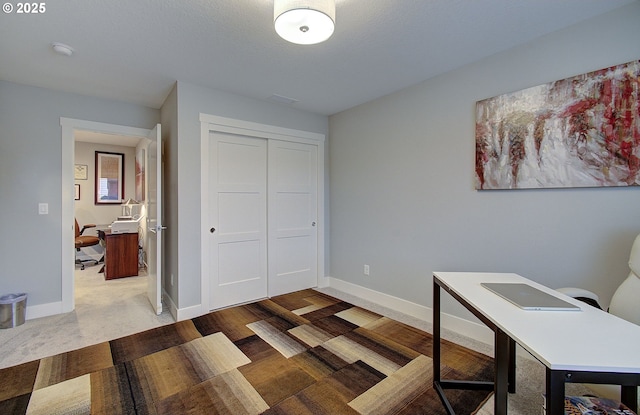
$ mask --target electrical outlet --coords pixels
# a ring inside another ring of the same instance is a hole
[[[364,271],[363,269],[364,275],[369,276],[370,274],[370,269],[369,265],[365,264],[364,267]]]

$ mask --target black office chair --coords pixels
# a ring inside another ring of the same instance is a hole
[[[87,224],[83,226],[81,231],[76,218],[75,223],[75,241],[76,255],[75,264],[81,266],[81,270],[85,270],[85,262],[93,262],[97,263],[100,262],[93,259],[81,260],[77,257],[77,253],[84,247],[88,247],[100,244],[100,239],[96,236],[86,236],[82,233],[87,229],[96,227],[96,224]]]

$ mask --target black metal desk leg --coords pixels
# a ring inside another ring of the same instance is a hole
[[[546,415],[564,415],[565,380],[566,371],[552,370],[546,367]]]
[[[510,355],[509,351],[510,347],[510,338],[503,331],[498,329],[495,333],[495,354],[494,359],[495,363],[494,406],[494,415],[507,415],[507,399],[509,376],[509,369]]]
[[[509,361],[508,384],[508,392],[512,394],[516,392],[516,343],[513,339],[509,338]]]
[[[441,289],[434,279],[433,288],[433,341],[433,385],[444,407],[447,414],[455,414],[453,408],[446,397],[443,389],[441,375],[441,318],[440,314],[441,308]]]
[[[434,280],[433,287],[433,305],[434,309],[433,316],[433,379],[434,383],[440,382],[441,378],[441,370],[440,368],[441,358],[440,329],[441,331],[440,319],[440,310],[441,306],[440,301],[440,287]]]
[[[445,395],[445,389],[494,391],[497,396],[495,400],[495,415],[507,415],[507,392],[509,380],[510,348],[515,348],[515,342],[510,343],[510,339],[504,332],[500,330],[464,299],[448,288],[445,284],[441,285],[434,273],[433,291],[433,387],[440,398],[447,414],[455,415],[455,411]],[[441,359],[442,355],[441,340],[441,292],[442,288],[496,333],[495,340],[496,347],[495,354],[495,366],[496,378],[495,382],[485,381],[466,381],[450,379],[442,379],[441,370]]]
[[[637,405],[638,395],[638,386],[621,386],[621,401],[626,405],[632,410],[637,413],[638,409],[638,403]]]

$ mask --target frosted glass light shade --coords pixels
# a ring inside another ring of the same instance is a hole
[[[319,43],[328,39],[332,34],[334,30],[335,14],[335,0],[274,0],[274,24],[276,32],[284,39],[293,43],[306,45]]]

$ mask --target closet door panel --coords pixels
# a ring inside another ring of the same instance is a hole
[[[260,242],[255,240],[241,243],[233,243],[221,244],[219,248],[219,264],[218,268],[219,272],[219,285],[222,286],[259,280],[263,274],[262,265],[259,260],[260,256]]]
[[[257,190],[253,190],[235,191],[227,190],[218,192],[218,217],[224,219],[219,222],[218,233],[219,231],[219,241],[224,242],[228,242],[246,239],[259,239],[264,230],[263,228],[264,224],[263,215],[264,217],[263,195]]]
[[[211,277],[210,282],[210,308],[215,309],[267,297],[267,149],[266,140],[257,138],[216,132],[211,134],[209,162],[210,169],[209,176],[211,204],[210,223],[211,251],[209,256]]]
[[[273,296],[317,286],[318,259],[317,250],[317,197],[318,185],[317,146],[312,145],[274,140],[270,140],[268,156],[269,184],[268,204],[269,208],[269,270],[268,287],[269,295]]]

